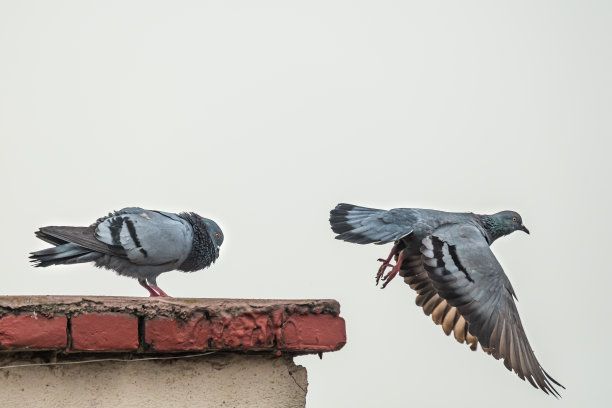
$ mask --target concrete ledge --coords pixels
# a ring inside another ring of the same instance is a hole
[[[70,360],[62,365],[47,366],[33,364],[32,359],[10,361],[12,367],[1,370],[0,392],[2,396],[2,407],[57,408],[73,407],[128,408],[138,407],[157,408],[179,407],[184,408],[219,407],[270,408],[304,408],[308,384],[306,369],[295,365],[291,356],[283,356],[213,352],[209,355],[186,358],[164,359],[140,359],[123,361],[97,358],[94,362],[83,364],[75,355],[88,353],[71,353]],[[79,363],[69,365],[70,361]]]
[[[204,299],[50,296],[0,296],[0,352],[51,350],[67,352],[113,352],[158,353],[214,351],[235,352],[263,352],[300,354],[317,353],[339,350],[346,343],[345,322],[339,315],[340,308],[338,302],[329,300]]]

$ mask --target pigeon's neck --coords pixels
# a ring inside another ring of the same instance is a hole
[[[507,234],[500,221],[496,217],[489,215],[476,215],[476,217],[484,229],[487,234],[487,237],[490,245],[496,240],[501,237],[507,235]]]
[[[187,258],[177,269],[186,272],[193,272],[205,268],[214,262],[218,256],[213,242],[207,231],[206,226],[203,221],[202,218],[192,213],[180,213],[178,216],[187,221],[192,227],[193,233],[192,248]]]

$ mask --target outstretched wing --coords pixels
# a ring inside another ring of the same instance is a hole
[[[174,214],[140,209],[130,209],[129,213],[123,210],[105,219],[98,224],[95,231],[95,239],[114,248],[120,248],[131,262],[142,265],[160,265],[179,262],[185,259],[191,250],[193,234],[191,226],[184,220]]]
[[[361,244],[367,244],[371,243],[382,244],[395,241],[411,233],[413,224],[416,219],[410,209],[395,209],[388,211],[357,206],[341,203],[336,206],[330,213],[330,224],[333,231],[337,234],[336,238],[344,241]]]
[[[456,340],[460,343],[465,343],[469,345],[471,349],[475,351],[478,345],[478,339],[471,334],[468,330],[468,325],[464,318],[457,312],[457,308],[449,305],[447,301],[438,295],[432,281],[424,267],[422,255],[418,249],[414,252],[413,248],[407,248],[402,250],[402,262],[399,274],[410,287],[417,292],[416,305],[422,307],[426,315],[431,316],[435,324],[441,325],[444,332],[447,336],[453,333]]]
[[[505,367],[516,372],[521,379],[527,379],[533,386],[558,397],[559,395],[553,384],[563,387],[545,372],[536,358],[530,346],[522,325],[513,297],[515,297],[511,284],[482,234],[475,226],[451,224],[440,227],[422,241],[421,251],[425,269],[437,294],[451,306],[467,321],[469,333],[476,337],[484,350],[497,359],[503,359]]]

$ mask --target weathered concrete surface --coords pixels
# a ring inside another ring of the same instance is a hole
[[[186,320],[194,314],[203,314],[224,317],[233,317],[255,311],[263,313],[272,312],[281,308],[292,314],[323,313],[338,316],[340,312],[340,307],[337,301],[329,299],[302,299],[298,300],[266,299],[217,299],[195,298],[159,298],[96,296],[0,296],[0,314],[17,314],[31,312],[35,312],[45,317],[61,314],[77,315],[87,313],[129,313],[149,318],[167,317]]]
[[[37,366],[0,369],[0,394],[2,398],[1,407],[35,407],[47,408],[84,407],[99,408],[145,407],[149,408],[166,407],[243,407],[290,408],[305,407],[307,383],[305,368],[294,364],[291,357],[276,357],[268,355],[216,353],[207,356],[168,360],[160,360],[115,362],[111,361],[69,365]],[[3,365],[32,364],[32,360],[5,361]]]

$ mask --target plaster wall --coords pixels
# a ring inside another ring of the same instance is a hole
[[[67,407],[187,407],[270,407],[294,408],[305,406],[307,385],[307,376],[305,367],[295,365],[291,356],[276,357],[268,355],[224,354],[219,353],[201,357],[167,360],[131,361],[111,361],[69,365],[36,366],[0,369],[0,407],[42,407],[46,408]],[[11,361],[2,365],[28,364],[28,361]]]

